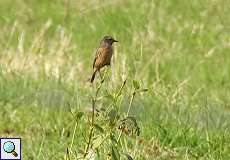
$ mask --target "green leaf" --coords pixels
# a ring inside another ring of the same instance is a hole
[[[126,156],[127,160],[134,160],[129,154],[125,153],[122,153]]]
[[[114,109],[112,109],[108,114],[110,122],[111,123],[113,123],[117,115],[117,111]]]
[[[82,112],[78,112],[76,115],[77,119],[81,119],[81,117],[85,114]]]
[[[106,96],[110,99],[114,101],[116,96],[114,94],[107,91],[106,92]]]
[[[93,142],[93,148],[96,149],[102,144],[104,139],[103,138],[102,136],[100,136],[96,137],[96,138]]]
[[[94,124],[94,127],[99,131],[102,133],[104,133],[104,129],[100,126],[98,124]]]
[[[147,92],[148,90],[148,88],[144,88],[146,89],[141,89],[140,92]]]
[[[110,134],[110,139],[113,144],[117,144],[117,141],[114,135],[112,134]]]
[[[133,86],[135,89],[136,90],[140,88],[140,84],[139,81],[135,80],[133,80]]]
[[[123,130],[125,134],[131,136],[129,135],[135,136],[133,135],[139,136],[140,134],[140,129],[135,118],[136,117],[132,117],[130,116],[122,120],[121,121],[119,127],[119,129]]]
[[[112,146],[112,160],[120,160],[120,154],[117,148],[118,147]]]

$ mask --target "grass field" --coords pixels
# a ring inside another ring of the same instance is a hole
[[[99,94],[97,108],[106,108],[111,104],[110,96],[118,91],[124,80],[128,80],[115,106],[119,108],[119,116],[125,116],[133,89],[133,80],[139,81],[141,88],[148,88],[148,92],[135,94],[130,113],[136,119],[140,128],[140,136],[135,139],[122,134],[121,144],[122,152],[127,153],[137,160],[169,159],[182,160],[230,160],[230,2],[225,0],[193,0],[189,1],[179,0],[116,0],[112,1],[96,0],[87,1],[81,0],[0,0],[0,7],[0,137],[21,137],[23,144],[23,160],[76,159],[85,147],[85,136],[87,137],[90,127],[88,122],[91,114],[91,98],[94,94],[100,78],[98,77],[93,87],[88,81],[92,73],[92,63],[95,51],[101,38],[105,35],[111,35],[120,41],[116,45],[113,60]],[[106,145],[99,150],[102,154],[94,159],[106,159],[108,149]],[[76,121],[73,115],[80,113],[84,115]]]

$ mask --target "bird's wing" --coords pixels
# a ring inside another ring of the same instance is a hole
[[[95,67],[95,63],[98,56],[98,49],[100,48],[97,48],[94,60],[93,65],[93,69]]]
[[[103,52],[104,48],[100,47],[99,47],[96,52],[96,53],[93,64],[93,69],[95,66],[95,64],[98,57],[100,57],[101,53]]]
[[[93,69],[95,67],[95,63],[97,58],[96,56],[94,59],[93,65]]]

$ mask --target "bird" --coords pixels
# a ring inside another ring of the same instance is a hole
[[[96,73],[99,72],[100,74],[100,69],[104,67],[105,66],[109,66],[111,64],[111,60],[113,53],[113,46],[112,46],[114,42],[119,42],[116,40],[111,36],[104,36],[100,43],[99,47],[97,48],[95,57],[93,63],[93,73],[90,81],[91,81],[92,84],[95,78]]]

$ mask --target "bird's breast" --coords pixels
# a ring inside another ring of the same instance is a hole
[[[96,62],[95,66],[99,68],[100,68],[106,65],[110,64],[113,53],[113,48],[111,47],[104,47],[104,48],[100,50],[100,53],[96,61]]]

